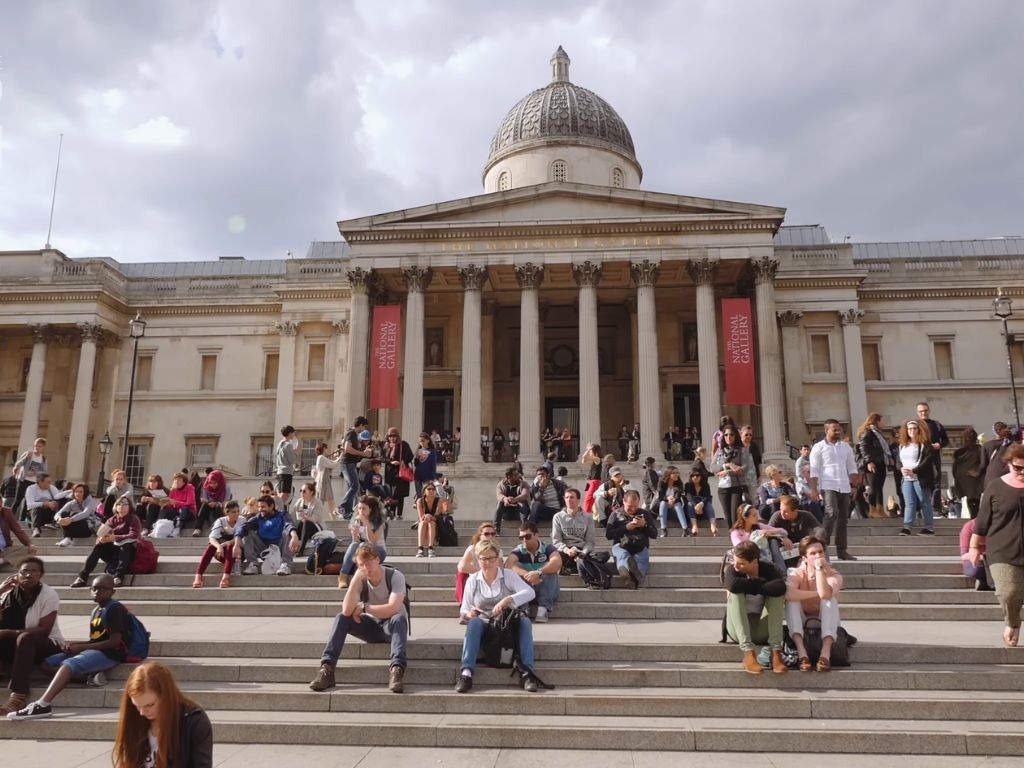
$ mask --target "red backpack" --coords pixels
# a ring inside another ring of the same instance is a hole
[[[137,575],[146,574],[151,574],[156,571],[159,554],[152,542],[147,538],[142,538],[136,543],[135,554],[130,567],[130,572]]]

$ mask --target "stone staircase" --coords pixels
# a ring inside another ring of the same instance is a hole
[[[654,542],[649,589],[591,592],[575,577],[563,577],[561,599],[548,624],[534,626],[539,674],[557,689],[530,695],[515,686],[507,671],[478,667],[474,692],[462,696],[452,691],[463,636],[454,601],[454,566],[461,549],[440,550],[437,559],[415,559],[415,538],[408,525],[392,524],[389,562],[405,572],[412,587],[412,636],[406,695],[387,694],[388,648],[349,641],[338,670],[339,687],[327,694],[307,690],[341,595],[333,577],[294,575],[237,577],[231,590],[217,589],[216,562],[202,591],[189,587],[204,539],[160,540],[160,572],[138,578],[117,595],[141,617],[153,634],[152,656],[172,666],[184,689],[209,709],[218,742],[268,744],[332,745],[750,752],[804,752],[954,755],[1024,755],[1024,652],[1000,647],[1000,611],[992,594],[975,592],[959,572],[956,521],[939,521],[936,537],[897,537],[898,521],[851,521],[852,550],[861,560],[838,565],[847,580],[842,599],[844,622],[860,641],[852,652],[854,667],[826,673],[749,676],[741,670],[737,646],[717,643],[725,603],[717,573],[726,538],[673,536]],[[0,739],[111,740],[128,665],[114,669],[106,689],[69,688],[57,701],[53,719],[0,723]],[[62,630],[69,639],[84,637],[89,592],[66,588],[87,552],[85,544],[62,550],[51,536],[39,540],[49,582],[62,594]],[[459,535],[467,542],[474,523],[462,520]]]

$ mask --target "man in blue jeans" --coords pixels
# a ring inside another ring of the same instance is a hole
[[[407,649],[409,626],[408,614],[405,606],[406,584],[404,575],[398,570],[382,566],[379,553],[373,545],[363,543],[355,554],[357,569],[347,589],[340,614],[335,617],[330,636],[322,654],[320,671],[310,684],[309,689],[320,692],[336,687],[335,669],[346,639],[350,634],[368,643],[391,643],[391,658],[388,689],[394,693],[402,693],[404,689],[404,674],[407,664]]]
[[[559,597],[559,575],[562,565],[561,555],[553,545],[542,543],[535,523],[527,521],[521,524],[518,537],[520,542],[506,558],[505,568],[512,570],[536,591],[536,599],[537,606],[535,619],[536,623],[546,623]]]
[[[360,484],[358,476],[358,465],[365,458],[372,457],[372,448],[362,448],[362,442],[359,438],[360,431],[369,426],[368,420],[363,416],[358,416],[354,422],[353,428],[347,432],[344,438],[342,449],[343,454],[341,467],[346,483],[346,489],[339,505],[344,519],[348,520],[352,518],[355,500],[360,488]]]
[[[27,720],[47,718],[52,715],[52,702],[74,678],[86,678],[87,684],[100,686],[106,683],[104,672],[125,661],[125,650],[130,640],[128,610],[118,602],[111,603],[115,591],[113,577],[108,574],[101,574],[94,579],[91,586],[91,592],[97,607],[93,609],[90,619],[90,636],[87,642],[67,643],[64,652],[45,658],[44,669],[56,672],[49,686],[40,699],[7,716],[10,720]]]

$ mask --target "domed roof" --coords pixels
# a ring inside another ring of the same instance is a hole
[[[552,81],[545,87],[533,91],[511,108],[501,122],[492,140],[485,170],[504,157],[528,146],[557,143],[591,146],[616,152],[626,157],[638,166],[632,138],[623,120],[605,100],[591,91],[571,83],[568,76],[569,58],[560,45],[551,60],[553,71]]]

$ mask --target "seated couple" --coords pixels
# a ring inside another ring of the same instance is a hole
[[[768,644],[771,648],[771,669],[777,674],[785,673],[787,668],[782,658],[783,636],[783,622],[785,618],[798,653],[800,671],[810,671],[812,667],[804,641],[804,623],[808,617],[820,617],[822,642],[817,671],[826,672],[831,669],[831,652],[840,624],[838,595],[843,585],[842,576],[832,568],[825,556],[825,543],[817,537],[807,536],[800,543],[801,564],[789,572],[788,579],[771,563],[761,559],[762,550],[752,541],[745,541],[732,548],[733,561],[724,570],[724,583],[728,593],[726,623],[727,633],[739,644],[743,654],[743,668],[748,673],[759,674],[765,671],[757,659],[755,648],[757,644]]]

